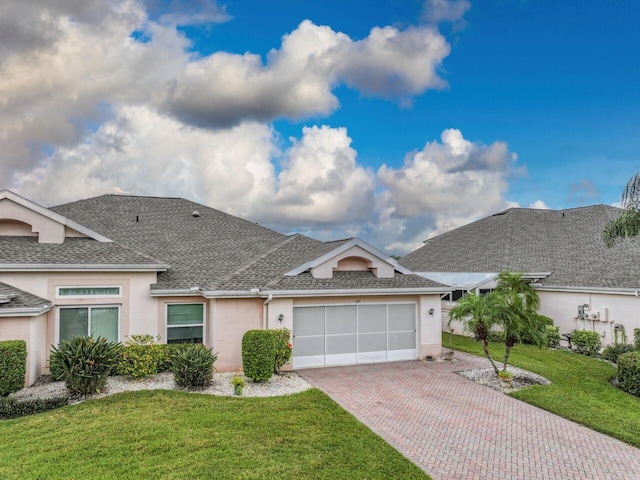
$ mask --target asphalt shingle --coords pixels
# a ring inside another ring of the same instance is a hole
[[[425,241],[425,245],[401,259],[400,264],[416,272],[499,272],[505,270],[527,272],[551,272],[550,276],[541,282],[547,286],[609,288],[628,288],[635,289],[640,287],[640,242],[634,241],[623,242],[608,249],[601,240],[601,233],[606,223],[618,216],[622,210],[606,205],[591,206],[562,210],[547,210],[512,208],[456,229]]]
[[[0,297],[9,297],[11,301],[5,302],[0,302],[0,312],[3,311],[20,308],[36,308],[51,305],[50,301],[24,291],[0,281]]]

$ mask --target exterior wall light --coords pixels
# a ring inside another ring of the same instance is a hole
[[[435,312],[435,309],[434,308],[430,308],[428,312],[430,316],[433,316]]]
[[[278,317],[279,322],[282,323],[284,318],[284,315],[281,313]]]

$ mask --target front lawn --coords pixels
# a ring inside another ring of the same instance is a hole
[[[510,394],[514,397],[636,446],[640,448],[640,398],[632,396],[612,386],[610,380],[616,375],[616,369],[609,364],[591,357],[560,350],[542,350],[530,345],[515,345],[509,359],[509,364],[542,375],[553,383],[549,386],[535,386]],[[468,337],[453,335],[453,348],[462,351],[484,357],[481,344]],[[490,352],[495,359],[501,361],[504,354],[504,344],[490,344]],[[443,345],[449,346],[449,334],[443,334]]]
[[[0,422],[0,479],[38,478],[43,479],[90,478],[111,479],[163,478],[168,479],[239,479],[312,478],[349,479],[428,478],[422,471],[320,391],[312,390],[285,397],[257,398],[232,398],[172,391],[127,392],[33,416]]]

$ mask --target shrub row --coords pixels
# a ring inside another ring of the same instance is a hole
[[[11,397],[0,397],[0,419],[8,419],[15,418],[27,415],[35,414],[58,408],[68,403],[68,397],[59,397],[44,399],[27,399],[21,400]]]
[[[6,396],[23,388],[25,383],[27,350],[25,341],[21,340],[0,341],[0,397]]]
[[[617,377],[620,388],[630,394],[640,397],[640,352],[630,352],[619,355],[617,366],[618,364]]]
[[[602,353],[603,358],[607,360],[617,364],[619,356],[626,353],[630,352],[635,351],[634,345],[630,344],[614,344],[606,347]]]
[[[561,340],[560,334],[559,327],[551,324],[545,326],[545,333],[547,337],[548,341],[548,346],[551,348],[557,348],[560,344],[560,338]]]
[[[242,357],[244,374],[249,378],[257,382],[261,382],[269,380],[274,372],[279,373],[282,366],[289,361],[291,356],[290,331],[285,328],[275,330],[251,330],[245,333],[242,342]]]
[[[634,341],[635,349],[639,351],[640,351],[640,328],[635,328],[634,331]]]

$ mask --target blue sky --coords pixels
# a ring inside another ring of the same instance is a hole
[[[510,206],[564,208],[618,201],[623,185],[640,166],[640,42],[636,34],[640,4],[632,1],[404,0],[372,1],[306,1],[252,2],[92,0],[81,5],[63,0],[24,10],[14,5],[0,22],[0,78],[0,125],[10,134],[0,138],[0,183],[47,205],[110,192],[184,196],[285,231],[301,231],[320,238],[358,235],[391,252],[405,253],[427,237]],[[375,29],[386,34],[384,48],[376,41]],[[40,26],[45,10],[53,20]],[[14,28],[16,18],[33,18]],[[379,53],[388,46],[391,57]]]

